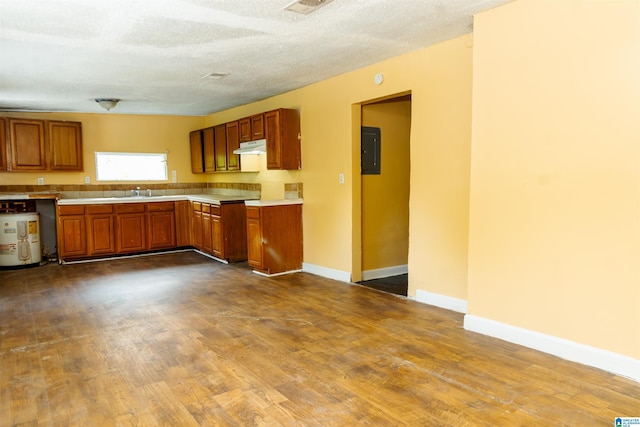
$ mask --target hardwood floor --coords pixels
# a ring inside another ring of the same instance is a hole
[[[358,282],[360,285],[386,292],[399,295],[406,296],[408,295],[408,274],[403,274],[402,275],[392,276],[383,278],[375,279]]]
[[[244,265],[224,265],[190,252],[72,265],[52,265],[17,271],[0,271],[0,425],[78,426],[139,425],[193,426],[197,425],[374,426],[482,426],[613,425],[615,416],[640,416],[640,383],[462,329],[462,314],[425,305],[402,297],[302,273],[271,278],[255,275]]]

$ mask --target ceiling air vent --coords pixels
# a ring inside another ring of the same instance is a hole
[[[284,8],[284,10],[288,10],[294,12],[304,14],[309,14],[315,11],[321,7],[329,3],[334,0],[296,0]]]
[[[204,79],[221,79],[229,75],[229,73],[219,72],[213,72],[201,77]]]

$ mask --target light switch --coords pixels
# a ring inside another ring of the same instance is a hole
[[[38,177],[37,180],[37,185],[44,185],[44,178],[42,177]]]
[[[345,180],[344,177],[344,173],[339,173],[339,182],[340,184],[344,184]]]

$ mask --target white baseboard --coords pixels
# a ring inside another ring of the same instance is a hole
[[[302,263],[302,271],[324,277],[345,282],[351,282],[351,274],[348,272],[315,265],[307,263]]]
[[[274,273],[270,274],[261,272],[259,271],[253,270],[253,273],[265,277],[274,277],[295,273],[303,271],[299,269],[297,270],[291,270],[278,273]]]
[[[467,313],[467,301],[465,300],[429,292],[418,289],[416,292],[415,300],[419,302],[454,311],[462,313]]]
[[[397,265],[399,266],[394,266],[376,269],[362,271],[362,279],[363,281],[376,279],[390,277],[409,273],[408,272],[408,265]]]
[[[640,360],[627,356],[549,335],[517,327],[473,315],[467,314],[464,320],[464,329],[487,335],[547,353],[575,362],[594,367],[629,378],[640,383]]]

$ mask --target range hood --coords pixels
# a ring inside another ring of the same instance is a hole
[[[232,152],[235,154],[264,154],[266,151],[266,139],[257,140],[248,142],[244,142],[240,143],[240,147]]]

